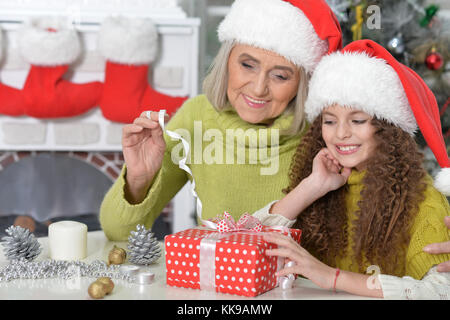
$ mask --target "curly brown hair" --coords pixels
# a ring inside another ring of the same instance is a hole
[[[422,165],[424,156],[419,152],[416,142],[409,134],[397,127],[384,121],[373,118],[370,123],[376,128],[375,135],[377,146],[373,156],[367,164],[367,168],[362,182],[363,186],[352,230],[353,236],[353,259],[358,264],[360,272],[364,272],[363,260],[381,267],[382,272],[395,275],[404,275],[404,264],[405,250],[410,240],[409,230],[412,222],[424,197],[426,172]],[[345,255],[349,236],[345,198],[349,187],[346,185],[327,194],[313,203],[300,214],[294,227],[302,229],[302,245],[316,257],[331,266],[336,266],[336,259]],[[298,147],[292,161],[289,174],[290,184],[283,192],[288,193],[312,172],[312,162],[317,153],[326,146],[322,136],[322,119],[320,115],[313,123]]]

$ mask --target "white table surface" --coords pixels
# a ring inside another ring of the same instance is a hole
[[[156,263],[144,268],[155,274],[155,280],[150,285],[141,285],[128,282],[124,280],[114,280],[115,286],[114,291],[103,299],[142,300],[241,300],[320,299],[349,299],[356,300],[369,298],[357,296],[341,292],[336,293],[319,288],[307,279],[300,278],[296,280],[293,288],[284,291],[280,288],[276,288],[256,297],[249,297],[191,289],[167,286],[165,275],[165,257],[163,252],[161,257]],[[87,290],[90,284],[97,279],[94,278],[83,277],[79,280],[45,279],[18,279],[7,282],[0,282],[0,299],[16,300],[21,299],[35,299],[80,300],[91,299],[88,295]],[[125,249],[127,242],[112,242],[107,239],[102,231],[88,232],[88,257],[82,261],[89,263],[97,259],[107,261],[108,254],[114,244]],[[43,249],[36,261],[49,259],[48,237],[37,239],[43,245]],[[3,248],[0,244],[1,249],[0,258],[0,268],[8,264],[3,252]],[[160,247],[164,249],[162,242]]]

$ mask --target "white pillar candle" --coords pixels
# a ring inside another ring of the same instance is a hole
[[[87,227],[85,224],[73,221],[61,221],[50,224],[48,229],[49,247],[51,259],[60,260],[81,260],[87,257]]]

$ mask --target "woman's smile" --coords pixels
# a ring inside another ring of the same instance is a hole
[[[245,94],[242,94],[242,96],[246,103],[252,108],[261,108],[266,106],[270,101],[271,100],[261,100],[253,98]]]
[[[282,114],[285,110],[290,102],[296,97],[300,81],[300,73],[299,68],[285,58],[274,53],[266,50],[242,44],[238,44],[233,47],[228,60],[228,72],[227,95],[229,101],[243,121],[255,124],[268,123]]]

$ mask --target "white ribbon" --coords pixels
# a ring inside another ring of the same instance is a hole
[[[173,139],[181,141],[185,152],[185,157],[180,160],[178,164],[180,168],[188,173],[192,177],[191,188],[191,192],[196,200],[197,214],[198,219],[204,224],[206,220],[202,220],[202,204],[195,190],[195,186],[196,186],[194,178],[191,170],[186,164],[187,158],[190,152],[190,147],[187,141],[181,137],[181,135],[169,130],[165,130],[165,125],[164,121],[166,110],[163,109],[158,112],[158,118],[159,124],[163,132]],[[151,111],[146,111],[146,118],[151,119]]]
[[[215,290],[215,254],[216,242],[220,239],[226,236],[226,234],[215,233],[201,240],[200,249],[200,288],[207,290]],[[167,111],[163,109],[158,112],[158,118],[159,124],[163,132],[173,139],[181,141],[185,152],[185,157],[180,160],[178,164],[180,168],[188,173],[192,177],[191,188],[191,192],[196,200],[197,214],[198,219],[205,225],[213,229],[217,230],[217,223],[207,220],[202,219],[202,204],[195,190],[195,181],[191,169],[185,164],[190,151],[190,147],[187,141],[181,137],[181,135],[169,130],[165,130],[165,125],[164,121],[166,112]],[[286,276],[278,278],[278,283],[283,290],[291,288],[295,279],[293,273]],[[271,227],[271,229],[279,230],[287,232],[290,237],[289,229],[285,227],[280,226],[276,227]],[[284,263],[284,258],[278,257],[278,270],[281,270]],[[151,119],[151,111],[146,111],[146,118]],[[292,261],[287,264],[288,267]]]
[[[215,270],[216,260],[215,262],[216,253],[215,255],[217,241],[229,235],[221,233],[214,232],[214,233],[209,234],[201,240],[200,244],[199,263],[199,278],[200,289],[203,290],[215,291],[216,286],[215,281]]]

